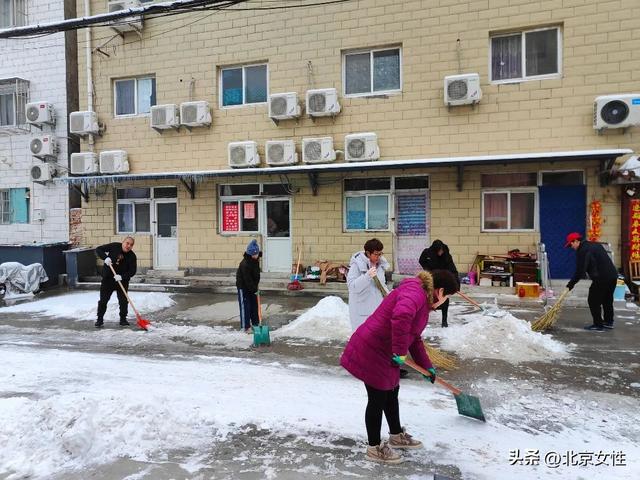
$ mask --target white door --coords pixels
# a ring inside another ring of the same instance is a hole
[[[263,252],[263,268],[265,272],[292,272],[292,253],[291,230],[290,207],[290,199],[266,199],[263,203],[264,213],[262,216],[265,220],[263,227],[263,237],[264,241]]]
[[[178,246],[177,223],[177,202],[174,200],[155,200],[154,259],[154,269],[178,270]]]

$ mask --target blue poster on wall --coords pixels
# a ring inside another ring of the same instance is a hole
[[[417,236],[426,234],[426,195],[408,195],[397,197],[397,214],[398,216],[397,231],[398,236]]]

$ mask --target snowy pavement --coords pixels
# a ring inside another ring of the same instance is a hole
[[[424,334],[431,343],[459,356],[460,369],[442,375],[481,400],[488,422],[482,423],[458,415],[452,395],[414,375],[402,382],[400,393],[401,418],[408,431],[424,442],[426,448],[406,454],[407,462],[390,468],[364,461],[365,432],[363,419],[366,395],[362,384],[336,365],[349,331],[346,304],[334,296],[320,300],[273,299],[265,304],[266,316],[276,328],[272,333],[272,348],[250,349],[252,337],[237,330],[237,307],[229,295],[173,295],[136,292],[134,299],[142,314],[154,322],[152,332],[116,328],[117,304],[108,306],[113,318],[103,331],[92,329],[96,292],[83,292],[49,297],[0,309],[0,446],[0,479],[196,479],[225,478],[270,479],[331,478],[432,478],[432,473],[466,479],[583,479],[599,478],[636,479],[640,477],[640,426],[637,421],[640,399],[636,342],[640,324],[634,304],[618,312],[619,324],[614,336],[604,337],[578,331],[575,325],[588,311],[579,308],[567,313],[566,326],[550,335],[531,332],[520,316],[535,316],[535,312],[511,310],[499,318],[469,313],[455,303],[450,310],[450,329],[441,329],[437,312]]]

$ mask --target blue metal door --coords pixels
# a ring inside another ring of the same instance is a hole
[[[554,279],[566,279],[571,277],[575,270],[575,252],[571,249],[564,248],[566,235],[571,232],[578,232],[585,235],[586,211],[586,186],[582,185],[559,186],[557,185],[539,186],[540,208],[540,226],[541,240],[545,245],[549,260],[550,276]]]

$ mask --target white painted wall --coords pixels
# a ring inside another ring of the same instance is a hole
[[[29,131],[19,133],[6,131],[0,126],[0,188],[30,188],[30,224],[0,224],[0,243],[22,243],[67,241],[69,237],[68,216],[69,204],[67,184],[52,182],[43,185],[31,182],[30,170],[33,165],[42,161],[30,155],[29,144],[34,137],[46,133],[55,133],[59,144],[58,165],[66,168],[68,163],[67,142],[66,71],[64,33],[60,33],[33,39],[0,39],[0,79],[18,77],[30,81],[30,101],[46,101],[54,103],[57,121],[54,128],[45,126],[42,131],[32,126]],[[27,0],[28,25],[64,19],[63,0]],[[45,218],[43,222],[33,220],[33,209],[45,209]],[[67,175],[67,170],[58,168],[59,175]]]

